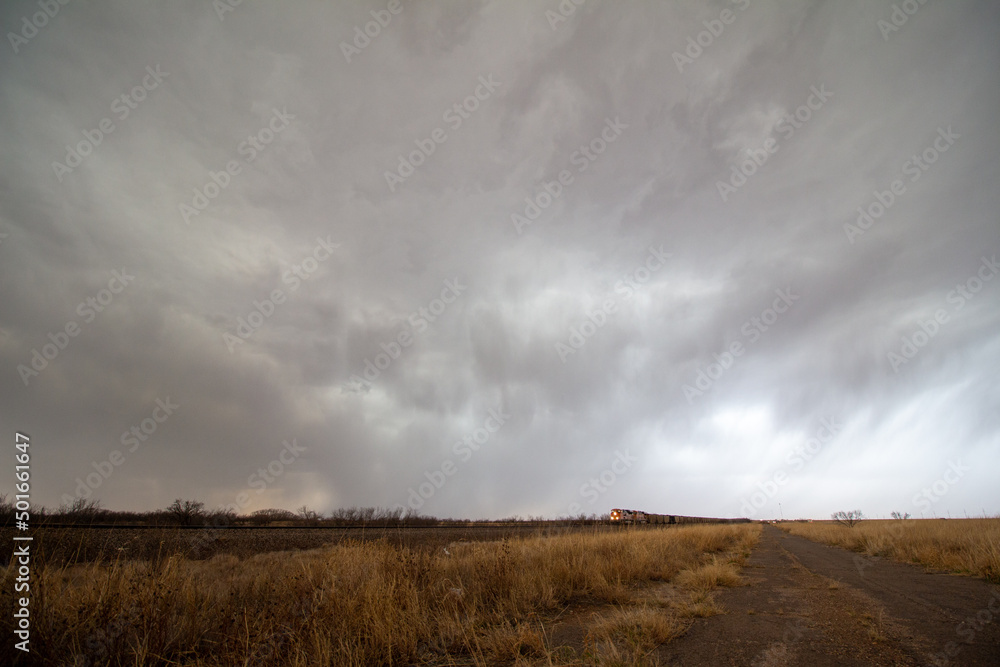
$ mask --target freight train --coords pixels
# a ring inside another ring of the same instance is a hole
[[[725,519],[656,514],[635,510],[615,508],[610,511],[610,523],[620,525],[649,524],[682,524],[705,523],[742,523],[749,522],[749,519]]]

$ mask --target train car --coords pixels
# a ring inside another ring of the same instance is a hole
[[[730,524],[750,522],[745,518],[734,518],[730,519],[656,514],[635,510],[615,508],[611,510],[610,519],[611,524],[624,524],[628,525],[641,524],[662,525],[720,523]]]
[[[611,510],[610,517],[611,524],[642,524],[650,522],[648,516],[645,512],[627,509],[616,508]]]

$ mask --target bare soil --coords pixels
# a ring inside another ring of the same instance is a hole
[[[759,546],[751,555],[742,573],[749,585],[717,592],[716,599],[724,614],[694,620],[685,635],[657,649],[660,664],[683,666],[719,666],[734,665],[764,667],[789,665],[830,666],[861,665],[1000,665],[1000,587],[979,579],[927,571],[918,567],[860,555],[783,533],[773,526],[765,526]]]

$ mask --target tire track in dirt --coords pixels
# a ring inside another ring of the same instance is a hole
[[[782,534],[779,538],[782,547],[800,561],[803,566],[852,588],[877,602],[906,633],[905,641],[915,649],[924,664],[986,665],[1000,665],[1000,588],[983,580],[940,572],[929,572],[920,567],[863,555],[817,543],[801,537]]]
[[[726,614],[695,621],[686,635],[658,649],[661,663],[678,666],[727,665],[766,667],[805,665],[816,667],[847,665],[1000,665],[1000,613],[991,613],[992,622],[976,624],[978,630],[969,637],[970,626],[959,626],[968,617],[973,619],[995,599],[994,608],[1000,611],[1000,594],[998,588],[978,579],[927,573],[913,566],[863,557],[853,553],[782,533],[774,527],[765,526],[760,542],[742,572],[750,585],[718,592],[717,597]],[[946,653],[950,644],[957,653],[949,659]]]

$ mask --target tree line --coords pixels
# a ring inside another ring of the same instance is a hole
[[[278,508],[266,508],[243,514],[224,509],[211,510],[201,501],[177,498],[165,508],[145,512],[114,510],[102,506],[100,500],[76,498],[72,504],[64,504],[53,511],[40,505],[31,507],[31,521],[33,525],[89,525],[214,526],[304,526],[327,527],[378,526],[390,527],[470,523],[465,519],[440,518],[406,511],[402,508],[356,507],[339,508],[327,513],[318,512],[304,505],[294,511]],[[0,493],[0,525],[12,525],[14,520],[14,503]],[[496,520],[480,519],[475,523],[514,523],[547,521],[541,517],[522,517],[516,515]],[[581,515],[574,517],[565,517],[557,521],[587,524],[607,521],[608,515]]]

